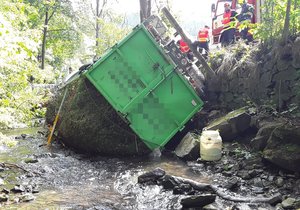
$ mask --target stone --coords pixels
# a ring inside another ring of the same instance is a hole
[[[284,181],[282,177],[278,177],[275,181],[276,186],[278,187],[282,187],[284,185]]]
[[[250,145],[253,150],[257,151],[257,150],[261,151],[262,150],[266,147],[267,143],[268,140],[273,130],[277,127],[283,126],[282,125],[282,123],[278,122],[268,122],[264,124],[263,124],[261,128],[258,131],[255,138],[254,138],[250,141]]]
[[[204,210],[219,210],[219,208],[215,205],[213,203],[208,205],[207,205],[202,208]]]
[[[253,185],[256,187],[262,187],[260,188],[264,187],[263,184],[262,179],[258,177],[256,178],[254,178],[253,181]]]
[[[139,183],[156,184],[157,180],[165,175],[165,171],[164,170],[160,168],[157,168],[152,171],[147,172],[143,174],[138,177],[138,183]]]
[[[3,185],[4,183],[4,181],[1,177],[0,179],[0,185]]]
[[[15,187],[11,189],[12,192],[19,193],[26,191],[25,190],[24,186],[20,185],[15,185],[17,186],[13,186]]]
[[[176,147],[175,152],[176,156],[185,160],[195,160],[200,157],[199,145],[199,141],[196,136],[196,134],[191,134],[193,133],[188,132],[181,141],[180,144]]]
[[[28,164],[29,163],[36,163],[39,161],[37,159],[33,158],[28,158],[23,161]]]
[[[251,177],[248,172],[249,171],[243,170],[242,170],[238,172],[237,175],[238,176],[245,180],[247,180],[251,179]]]
[[[268,140],[267,145],[263,151],[263,157],[268,161],[278,166],[291,171],[300,172],[300,163],[299,165],[300,159],[300,126],[285,125],[275,128]]]
[[[31,201],[35,199],[35,195],[34,197],[31,193],[27,193],[23,195],[19,198],[24,202],[28,202]]]
[[[180,182],[176,182],[178,181],[173,177],[169,175],[165,175],[162,180],[161,183],[164,189],[174,189],[176,185],[177,187],[179,183]]]
[[[264,188],[260,187],[255,187],[255,186],[251,188],[252,192],[254,192],[256,194],[263,194],[264,192]]]
[[[221,136],[223,141],[231,141],[236,137],[241,134],[245,131],[250,127],[251,117],[251,116],[246,113],[246,108],[241,108],[236,110],[235,110],[222,117],[216,119],[208,124],[204,129],[209,130],[219,130]]]
[[[0,202],[6,202],[8,199],[8,195],[4,194],[0,194]]]
[[[224,188],[228,189],[232,191],[235,191],[240,185],[240,180],[239,182],[238,178],[234,177],[228,180],[228,181],[224,186]]]
[[[3,188],[1,192],[6,193],[4,194],[9,194],[10,190],[9,190],[5,188]]]
[[[183,194],[191,192],[193,190],[191,186],[192,185],[186,184],[179,184],[179,185],[174,187],[173,192],[173,194]]]
[[[180,203],[184,208],[201,207],[205,206],[214,202],[216,198],[216,195],[214,194],[209,194],[205,195],[196,195],[185,198],[182,199]]]
[[[282,203],[281,203],[283,208],[286,209],[293,209],[295,204],[296,204],[296,199],[292,198],[288,198],[284,200],[283,199]]]

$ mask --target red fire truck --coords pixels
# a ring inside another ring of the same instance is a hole
[[[212,4],[211,8],[212,16],[212,28],[213,44],[218,44],[220,41],[221,33],[223,29],[223,25],[222,22],[224,10],[224,5],[225,3],[229,3],[231,5],[231,9],[236,11],[239,14],[241,11],[241,4],[238,2],[242,2],[244,1],[234,0],[217,0],[217,2],[213,4]],[[254,8],[254,13],[253,17],[251,21],[253,23],[259,23],[261,19],[260,15],[260,11],[261,5],[262,5],[264,0],[246,0],[247,4],[252,4]]]

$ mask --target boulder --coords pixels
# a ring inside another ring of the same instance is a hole
[[[176,156],[185,160],[195,160],[198,158],[199,158],[200,151],[199,150],[199,141],[196,135],[197,134],[195,134],[188,132],[181,141],[179,145],[176,147],[175,152]]]
[[[300,163],[299,165],[300,159],[300,126],[291,126],[287,124],[280,127],[275,128],[267,142],[267,145],[263,151],[263,155],[265,159],[276,165],[286,169],[292,171],[300,172]]]
[[[164,176],[165,175],[165,171],[164,170],[160,168],[157,168],[152,171],[147,172],[143,174],[138,177],[138,183],[139,183],[156,184],[158,179]]]
[[[251,118],[251,116],[246,112],[246,108],[240,108],[240,109],[232,111],[223,117],[217,119],[208,124],[204,129],[209,130],[219,130],[222,140],[226,141],[230,141],[234,139],[236,137],[241,134],[249,128],[250,128]]]
[[[148,154],[151,152],[135,133],[131,129],[128,124],[123,120],[107,101],[86,78],[81,78],[74,81],[67,86],[68,90],[56,128],[58,132],[58,136],[66,145],[75,149],[80,152],[84,153],[106,155],[116,155],[120,156],[143,155]],[[51,125],[52,125],[63,95],[65,89],[62,89],[48,104],[46,115],[46,122]]]
[[[214,202],[216,198],[216,195],[214,194],[209,194],[205,195],[196,195],[185,198],[181,200],[181,204],[184,208],[201,207],[205,206]]]
[[[253,150],[257,151],[257,150],[261,151],[262,150],[266,147],[267,143],[268,140],[271,134],[276,127],[282,126],[282,123],[276,122],[268,122],[270,123],[265,123],[258,131],[255,137],[250,142],[250,146],[251,146]]]

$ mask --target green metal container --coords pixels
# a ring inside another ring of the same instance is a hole
[[[97,89],[120,114],[129,124],[132,129],[145,143],[152,150],[158,147],[162,147],[180,130],[184,128],[184,126],[193,116],[202,107],[203,103],[187,80],[176,70],[176,66],[167,56],[145,28],[142,25],[137,27],[118,44],[111,48],[112,49],[88,69],[85,75]]]

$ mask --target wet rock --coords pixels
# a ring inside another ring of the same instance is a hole
[[[21,134],[21,136],[24,140],[27,136],[27,134]]]
[[[262,179],[260,178],[254,178],[253,181],[253,185],[256,187],[262,187],[260,188],[264,187],[263,184]]]
[[[10,190],[15,193],[20,193],[25,191],[25,187],[21,185],[15,185],[17,186],[13,186],[15,187]]]
[[[282,177],[278,177],[275,181],[275,185],[278,187],[282,187],[284,185],[284,181]]]
[[[276,165],[291,171],[300,171],[300,140],[299,142],[300,136],[300,126],[283,126],[275,128],[269,139],[266,147],[263,152],[263,155],[265,159]]]
[[[255,187],[255,186],[251,188],[252,192],[253,192],[257,194],[263,194],[264,192],[264,188],[260,187]]]
[[[0,172],[3,172],[4,170],[4,168],[2,167],[0,167]]]
[[[179,185],[174,187],[173,192],[173,194],[188,194],[192,191],[194,192],[192,187],[190,186],[192,185],[186,184],[179,184]]]
[[[20,196],[21,201],[26,202],[27,202],[31,201],[35,199],[35,195],[34,197],[31,193],[27,193],[25,194]]]
[[[248,172],[249,171],[243,170],[242,170],[238,172],[237,175],[238,176],[245,180],[247,180],[251,179],[251,177]]]
[[[8,195],[4,194],[0,194],[0,202],[6,202],[8,199]]]
[[[143,174],[138,177],[138,183],[139,183],[156,184],[159,178],[163,177],[165,175],[165,171],[164,170],[160,168],[157,168],[152,171],[148,172],[147,172]]]
[[[230,179],[229,180],[223,187],[232,191],[236,191],[237,189],[240,185],[240,180],[239,182],[238,178],[234,177]]]
[[[282,204],[281,202],[283,208],[286,209],[295,209],[296,199],[292,198],[288,198],[284,200],[283,199]]]
[[[231,177],[233,174],[233,172],[229,171],[223,171],[222,174],[223,175],[227,177]]]
[[[193,133],[188,132],[181,141],[179,145],[176,147],[175,152],[176,156],[181,158],[185,160],[196,160],[199,156],[199,141],[196,137],[196,134],[191,134]]]
[[[268,202],[270,205],[274,206],[279,203],[282,202],[282,195],[278,193],[279,194],[275,194]]]
[[[219,210],[219,209],[216,205],[212,204],[210,204],[205,206],[201,209],[206,210]]]
[[[33,186],[32,191],[32,193],[39,193],[39,190],[37,186]]]
[[[241,134],[245,131],[250,127],[251,117],[251,116],[246,113],[246,109],[245,108],[241,108],[241,109],[236,110],[229,113],[225,116],[217,119],[211,122],[205,129],[208,130],[219,130],[221,136],[224,141],[230,141],[240,134]]]
[[[174,189],[175,186],[178,186],[179,182],[173,177],[169,175],[165,175],[162,180],[161,183],[164,189]]]
[[[6,193],[4,194],[9,194],[10,190],[9,190],[5,188],[3,188],[1,192]]]
[[[29,163],[36,163],[39,161],[36,159],[32,158],[28,158],[23,161],[28,164]]]
[[[214,202],[216,198],[216,195],[212,194],[209,194],[205,195],[196,195],[185,198],[180,201],[181,205],[185,208],[198,207],[202,207],[206,205],[210,204]]]

